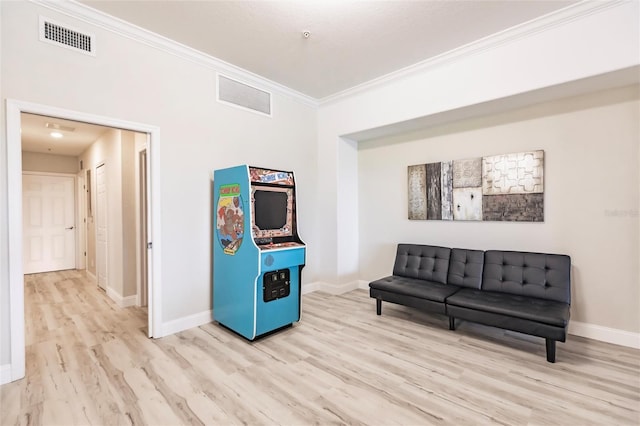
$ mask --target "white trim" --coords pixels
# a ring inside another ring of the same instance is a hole
[[[571,321],[569,323],[568,333],[572,335],[588,338],[605,342],[638,349],[640,349],[640,333],[632,332],[598,325],[579,322]]]
[[[142,306],[142,270],[141,266],[142,258],[142,252],[146,250],[148,255],[147,241],[142,241],[141,234],[141,215],[142,205],[140,197],[140,192],[142,181],[140,177],[141,164],[140,159],[141,152],[145,152],[145,171],[147,171],[148,158],[147,141],[143,144],[136,142],[134,143],[135,159],[135,208],[135,212],[136,256],[136,306]],[[145,173],[145,180],[148,184],[148,173]],[[147,302],[149,298],[148,287],[147,287]],[[145,201],[146,205],[148,201],[148,192]],[[152,336],[152,330],[148,330],[150,336]],[[148,273],[148,269],[144,272],[146,276]],[[147,209],[147,218],[149,213]],[[150,315],[152,313],[148,311]]]
[[[12,365],[10,364],[3,364],[5,365],[0,365],[0,384],[3,384],[8,383],[12,381]]]
[[[74,178],[74,184],[77,177],[77,175],[73,173],[55,172],[32,171],[22,171],[23,176],[24,175],[46,176],[50,176],[57,177],[55,176],[63,177],[67,177]]]
[[[85,219],[86,209],[85,174],[85,170],[80,170],[76,175],[76,219],[75,223],[76,231],[76,269],[82,270],[86,269],[86,217]]]
[[[8,226],[9,290],[10,345],[11,351],[11,381],[17,380],[25,376],[25,339],[24,290],[22,226],[22,159],[21,152],[20,115],[23,110],[17,102],[6,100],[7,160],[7,196],[8,206],[14,205],[8,209]]]
[[[166,336],[206,324],[213,322],[213,310],[208,310],[177,319],[162,324],[162,331],[158,337]]]
[[[372,90],[396,80],[420,73],[426,72],[430,69],[442,66],[501,46],[505,44],[514,42],[568,23],[603,10],[624,5],[626,1],[620,0],[612,1],[583,1],[493,34],[409,66],[371,80],[318,100],[319,105],[323,106],[366,91]]]
[[[305,284],[301,286],[301,294],[303,295],[315,292],[316,291],[320,291],[323,284],[324,283],[318,282],[313,282],[311,283]]]
[[[107,296],[113,300],[119,307],[124,308],[131,306],[136,306],[137,295],[128,296],[124,297],[115,290],[110,287],[107,287],[106,292]]]
[[[356,289],[360,289],[365,287],[362,287],[362,283],[366,283],[368,289],[368,282],[357,280],[346,283],[340,284],[334,284],[320,281],[316,282],[310,283],[303,285],[301,291],[303,295],[317,291],[324,292],[333,295],[340,295]]]
[[[147,237],[148,241],[147,252],[147,284],[148,330],[148,337],[161,337],[155,333],[159,332],[162,321],[162,307],[161,302],[162,298],[161,273],[161,234],[160,230],[161,224],[160,181],[160,131],[158,127],[153,130],[147,132],[146,146],[147,150],[147,226],[148,230]]]
[[[601,1],[582,1],[475,41],[433,57],[320,99],[311,97],[239,67],[117,18],[75,1],[62,1],[30,0],[32,3],[101,28],[173,55],[251,83],[292,98],[312,107],[328,104],[384,85],[394,80],[425,71],[470,56],[543,32],[547,30],[604,10],[624,5],[625,0]]]
[[[85,273],[88,279],[92,280],[92,284],[97,285],[97,277],[87,269],[85,269]]]
[[[109,251],[110,245],[109,230],[110,226],[109,221],[109,167],[107,167],[105,160],[100,160],[91,168],[95,175],[93,179],[95,182],[95,204],[92,204],[92,212],[95,223],[95,249],[94,256],[95,258],[96,282],[98,289],[103,289],[100,283],[99,271],[102,269],[102,262],[105,262],[104,269],[106,276],[103,283],[105,293],[110,288],[109,283],[110,276],[109,272],[110,264]],[[104,242],[98,241],[99,229],[99,220],[98,218],[104,209],[104,212],[107,232],[105,236],[107,240],[104,254],[98,252],[102,252],[97,248]],[[105,185],[104,196],[104,202],[100,202],[101,196],[98,188],[102,185]],[[99,183],[99,168],[105,168],[100,171],[104,177],[100,178],[100,185]]]
[[[317,107],[318,103],[316,99],[306,95],[244,69],[206,54],[177,42],[85,5],[74,1],[61,1],[29,0],[40,6],[104,29],[175,56],[223,73],[248,82],[259,87],[266,87],[273,91],[294,99],[308,106]]]
[[[150,165],[149,193],[151,198],[150,213],[150,237],[153,242],[153,249],[149,257],[151,273],[149,279],[149,288],[153,287],[152,298],[149,302],[154,308],[148,320],[153,331],[160,330],[162,321],[161,240],[160,184],[160,129],[155,126],[85,113],[50,106],[11,99],[6,99],[7,161],[7,198],[9,206],[7,221],[8,225],[9,291],[9,303],[11,362],[11,380],[17,380],[25,376],[24,281],[22,260],[22,166],[20,126],[21,122],[20,112],[63,118],[149,134],[148,154]],[[152,337],[162,337],[155,334]]]

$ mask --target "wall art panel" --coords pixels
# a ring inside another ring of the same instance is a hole
[[[426,165],[416,165],[408,167],[408,218],[411,220],[427,220],[426,178]]]
[[[427,220],[442,220],[442,210],[441,203],[442,205],[441,190],[441,163],[430,163],[426,165],[427,187]]]
[[[474,159],[454,160],[453,163],[453,188],[480,187],[482,186],[482,158],[472,158]]]
[[[483,213],[482,209],[483,205],[482,200],[482,190],[481,186],[476,188],[453,188],[453,212],[454,220],[458,220],[479,221],[483,220]]]
[[[543,168],[544,152],[540,150],[538,151],[491,156],[483,158],[482,174],[483,190],[483,195],[543,193]]]
[[[409,190],[409,219],[414,220],[516,221],[537,222],[544,222],[544,150],[498,155],[409,166],[408,170]]]
[[[441,182],[442,220],[453,220],[453,199],[452,201],[453,193],[453,163],[451,161],[441,163]]]
[[[542,222],[544,217],[543,198],[543,193],[537,193],[533,194],[516,194],[484,196],[482,202],[483,220],[488,221],[514,221],[537,222]]]

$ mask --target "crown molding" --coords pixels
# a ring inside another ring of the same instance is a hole
[[[247,84],[289,97],[311,107],[318,108],[318,100],[244,69],[214,57],[155,33],[72,0],[57,1],[53,0],[29,0],[30,2],[70,17],[115,33],[119,35],[205,67],[210,68],[217,72],[225,74]]]
[[[324,98],[318,99],[306,95],[244,69],[132,24],[72,0],[28,0],[31,2],[54,11],[99,27],[125,37],[181,58],[215,70],[245,83],[289,97],[311,107],[324,106],[382,86],[394,81],[454,62],[463,58],[481,53],[548,30],[605,10],[621,6],[633,0],[609,0],[603,1],[585,0],[472,42],[460,47],[355,86]]]
[[[555,27],[561,26],[578,19],[629,3],[630,0],[609,0],[603,1],[585,0],[542,16],[472,42],[441,54],[358,85],[318,100],[319,106],[324,106],[379,87],[397,80],[428,71],[470,56],[476,55],[481,53],[543,32]]]

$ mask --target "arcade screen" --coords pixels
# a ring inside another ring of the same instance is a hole
[[[276,192],[255,190],[254,194],[255,206],[255,223],[257,227],[264,230],[269,229],[281,229],[286,225],[287,215],[287,194],[282,192]]]
[[[293,235],[293,190],[290,188],[269,187],[259,188],[254,187],[252,191],[252,205],[253,229],[254,237],[261,238],[278,237],[289,236]]]

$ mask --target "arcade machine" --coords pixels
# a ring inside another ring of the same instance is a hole
[[[214,251],[213,314],[214,320],[250,340],[292,324],[300,320],[301,271],[305,264],[305,245],[297,235],[296,216],[295,184],[293,172],[258,168],[243,165],[214,171]]]

